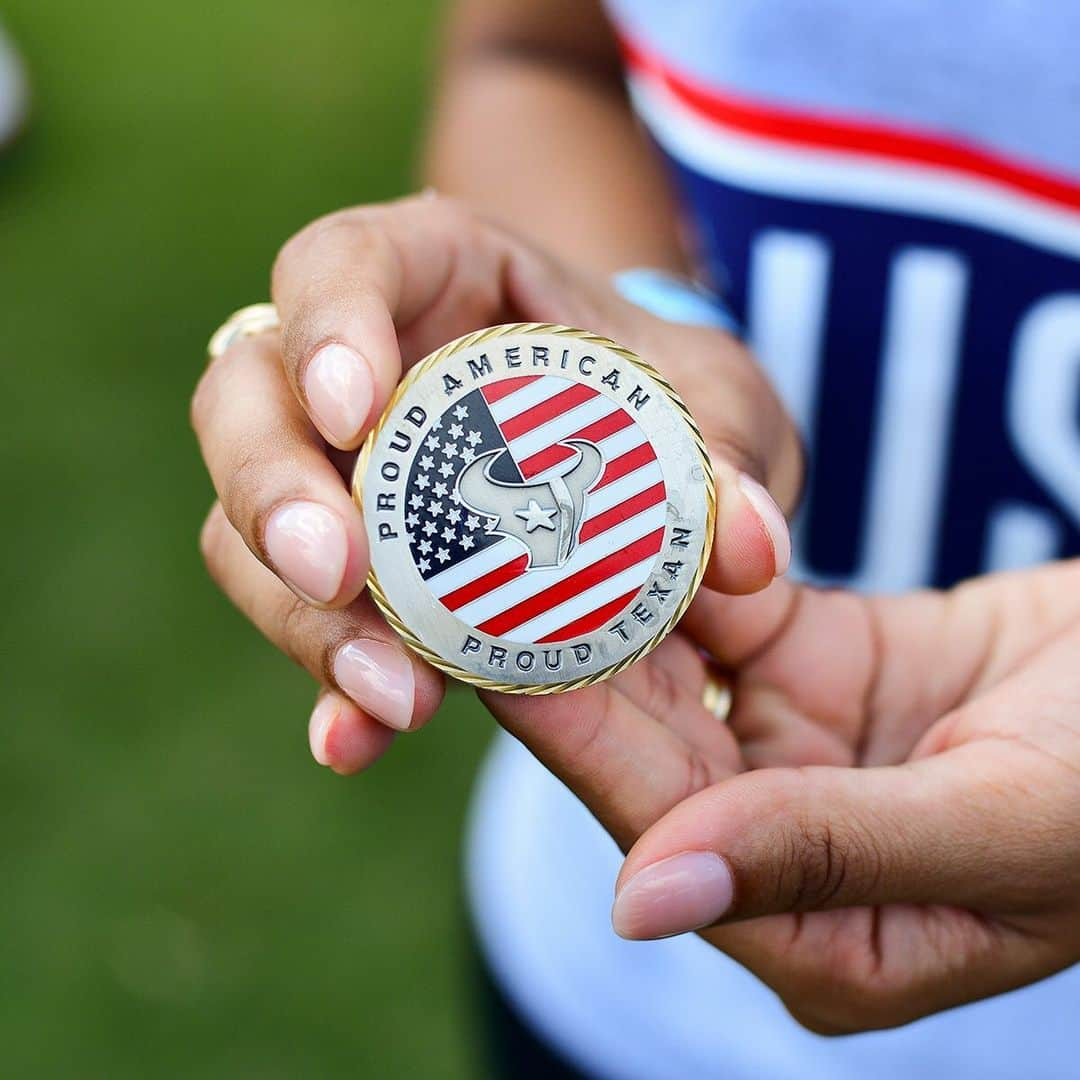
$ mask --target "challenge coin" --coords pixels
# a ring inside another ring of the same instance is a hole
[[[390,624],[417,653],[442,671],[473,685],[505,692],[536,694],[576,689],[612,676],[644,656],[676,625],[700,583],[711,546],[715,512],[714,480],[702,437],[686,407],[663,377],[628,349],[589,332],[548,324],[512,324],[467,334],[427,357],[406,375],[359,455],[353,487],[370,538],[369,590]]]

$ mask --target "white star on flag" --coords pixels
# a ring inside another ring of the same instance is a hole
[[[553,519],[558,512],[557,507],[541,508],[535,499],[530,499],[527,507],[513,511],[516,517],[520,518],[525,524],[526,532],[531,533],[538,528],[555,531],[556,525]]]

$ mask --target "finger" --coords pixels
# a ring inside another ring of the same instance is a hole
[[[741,770],[739,752],[732,733],[726,722],[705,706],[706,667],[696,645],[684,635],[676,633],[668,636],[644,662],[633,665],[614,680],[615,689],[639,709],[678,736],[702,758],[715,764],[708,771],[714,779]]]
[[[657,818],[686,797],[730,774],[738,757],[730,735],[702,706],[699,680],[686,677],[685,656],[671,652],[657,657],[661,650],[609,682],[561,695],[535,697],[486,693],[480,695],[497,719],[580,798],[624,850]],[[673,662],[672,668],[664,668],[665,659]]]
[[[310,748],[313,757],[319,764],[330,768],[339,775],[351,775],[370,767],[388,750],[394,739],[394,731],[371,717],[347,698],[332,691],[325,691],[320,694],[310,719],[308,730]]]
[[[697,364],[676,363],[667,373],[698,419],[711,458],[716,479],[717,506],[715,539],[704,582],[710,587],[726,594],[739,595],[757,592],[788,571],[793,553],[786,514],[794,510],[801,491],[804,453],[795,427],[749,350],[729,336],[694,328],[693,334],[711,334],[711,347],[700,345]],[[701,362],[708,363],[713,390],[702,383]]]
[[[792,551],[789,529],[785,516],[765,486],[748,473],[740,471],[714,452],[713,465],[716,478],[717,507],[714,541],[704,580],[707,586],[730,595],[753,593],[765,588],[776,578],[786,573],[790,565]]]
[[[307,419],[284,379],[273,336],[265,335],[240,341],[209,365],[194,395],[191,418],[212,480],[225,513],[252,552],[298,595],[315,603],[338,607],[351,601],[362,588],[368,565],[368,550],[362,519],[334,465],[327,459],[320,436]]]
[[[702,591],[691,606],[682,625],[723,666],[739,672],[729,724],[749,765],[754,768],[783,764],[853,765],[861,752],[866,764],[900,761],[904,753],[882,758],[877,736],[867,736],[875,686],[883,669],[880,641],[868,599],[838,591],[820,591],[780,579],[757,595],[733,597]]]
[[[665,936],[730,919],[888,903],[937,903],[975,907],[989,898],[999,907],[1020,895],[1027,852],[1008,811],[1010,797],[1002,793],[1003,777],[985,743],[972,745],[902,766],[861,769],[822,767],[759,770],[721,783],[678,806],[639,840],[621,871],[613,918],[619,933],[636,938]]]
[[[282,349],[286,372],[301,402],[326,439],[340,448],[355,447],[384,408],[402,373],[402,344],[412,359],[472,329],[499,321],[502,273],[509,238],[483,225],[449,199],[416,197],[384,205],[350,209],[317,221],[290,240],[279,255],[273,274],[273,294],[282,322]]]
[[[366,593],[346,609],[330,611],[315,608],[298,599],[252,556],[219,507],[214,506],[202,531],[202,550],[210,574],[235,605],[276,646],[308,670],[321,684],[337,691],[357,704],[367,715],[396,730],[415,730],[432,717],[442,699],[442,677],[408,650],[384,622]]]

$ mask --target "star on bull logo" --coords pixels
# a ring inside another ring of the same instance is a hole
[[[458,496],[463,504],[476,513],[495,519],[488,527],[488,532],[511,537],[521,542],[528,552],[530,569],[562,566],[576,548],[582,522],[586,493],[599,477],[603,463],[601,452],[593,443],[577,440],[568,440],[561,444],[577,451],[554,476],[531,482],[505,482],[492,477],[491,472],[498,458],[509,451],[500,448],[479,456],[460,472],[457,482]]]

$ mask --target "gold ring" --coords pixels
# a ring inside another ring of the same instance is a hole
[[[721,722],[726,722],[732,707],[732,694],[730,683],[725,679],[712,674],[707,674],[702,694],[702,703],[705,709]]]
[[[208,354],[211,359],[219,359],[236,341],[279,327],[280,322],[276,308],[272,303],[257,303],[240,309],[232,314],[213,335],[208,344]]]

